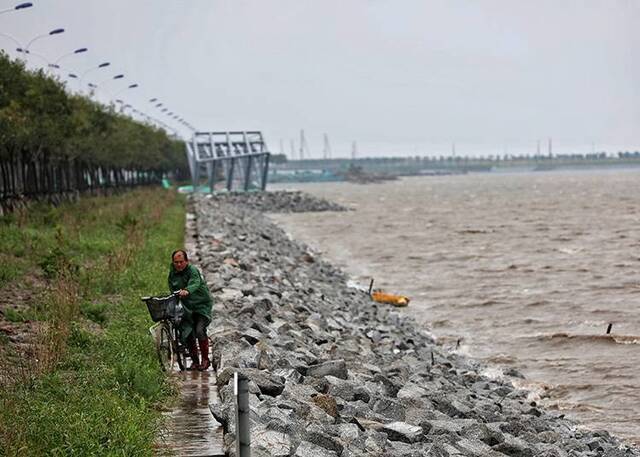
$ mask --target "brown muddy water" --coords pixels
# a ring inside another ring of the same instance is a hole
[[[411,313],[446,346],[487,362],[487,375],[498,376],[512,367],[524,373],[528,380],[519,384],[531,390],[531,397],[580,420],[586,427],[606,430],[640,444],[640,182],[640,170],[623,171],[557,172],[407,178],[382,184],[362,185],[343,183],[281,185],[270,188],[297,188],[356,209],[352,212],[272,215],[295,239],[302,240],[349,273],[358,284],[365,288],[373,276],[377,287],[411,296],[412,300],[405,312]],[[612,337],[604,337],[608,323],[613,323]]]

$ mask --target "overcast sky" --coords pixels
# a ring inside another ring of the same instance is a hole
[[[35,41],[30,49],[51,61],[81,46],[90,50],[60,61],[69,71],[80,72],[107,60],[112,66],[89,74],[87,80],[97,83],[123,72],[127,78],[102,84],[102,97],[118,93],[129,84],[138,83],[140,88],[122,91],[117,97],[161,118],[148,99],[155,96],[200,130],[262,129],[272,152],[280,152],[281,141],[288,156],[292,139],[297,153],[300,131],[304,129],[312,157],[322,157],[323,133],[329,135],[333,156],[350,156],[353,140],[357,141],[359,156],[449,154],[455,141],[457,155],[535,153],[537,140],[553,139],[554,153],[603,151],[640,150],[640,0],[194,0],[33,0],[34,7],[0,15],[0,31],[25,44],[34,36],[62,26],[66,32]],[[0,35],[0,45],[14,57],[14,42]],[[23,0],[0,0],[1,11]],[[33,55],[29,64],[42,64]]]

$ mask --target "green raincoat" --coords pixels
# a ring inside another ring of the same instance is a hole
[[[184,309],[184,316],[180,325],[181,336],[184,342],[193,330],[193,314],[197,313],[207,319],[207,326],[211,321],[211,317],[213,301],[205,281],[197,268],[190,264],[181,272],[177,271],[171,263],[168,279],[168,284],[170,292],[175,292],[181,289],[185,289],[189,292],[189,296],[181,298]]]

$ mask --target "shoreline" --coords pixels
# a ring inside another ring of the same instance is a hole
[[[214,293],[214,321],[212,325],[213,358],[218,371],[218,386],[223,403],[213,408],[215,418],[224,425],[226,450],[234,456],[235,411],[230,381],[235,370],[250,378],[253,452],[275,455],[391,455],[481,455],[606,456],[640,455],[638,451],[604,431],[586,431],[563,415],[539,408],[535,402],[527,402],[527,391],[515,389],[510,383],[481,376],[484,365],[444,349],[408,315],[371,301],[365,293],[348,286],[346,274],[312,254],[305,246],[288,238],[283,230],[259,212],[279,207],[281,211],[338,209],[300,193],[271,192],[267,194],[227,195],[195,198],[199,263]]]
[[[409,178],[379,186],[359,186],[338,183],[285,186],[358,209],[325,217],[322,213],[268,215],[298,239],[321,251],[325,258],[367,285],[373,276],[382,288],[412,296],[411,313],[451,348],[462,337],[460,351],[471,357],[507,370],[514,367],[533,380],[540,381],[543,396],[538,403],[572,417],[593,429],[605,429],[636,445],[640,445],[639,415],[640,389],[637,366],[640,362],[638,349],[640,318],[636,311],[638,302],[638,263],[634,254],[637,241],[629,236],[638,207],[629,197],[637,187],[637,173],[603,173],[482,175],[432,180]],[[602,339],[609,322],[613,324],[612,334],[630,338]],[[602,217],[589,223],[594,213]]]

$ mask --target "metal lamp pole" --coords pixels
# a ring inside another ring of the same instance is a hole
[[[115,93],[112,97],[113,98],[117,96],[123,92],[129,90],[129,89],[133,89],[138,87],[140,86],[136,83],[132,84],[131,84],[128,86]]]
[[[42,34],[35,37],[30,40],[24,49],[24,52],[28,54],[30,46],[36,41],[43,38],[63,33],[65,32],[65,28],[57,28],[45,34]]]
[[[79,78],[79,82],[80,90],[82,91],[83,84],[82,84],[84,79],[87,74],[93,71],[105,68],[111,65],[110,62],[104,62],[96,66],[92,67],[91,67],[83,72],[80,76]]]
[[[71,52],[64,54],[56,59],[53,63],[49,65],[49,66],[53,68],[60,69],[60,68],[59,64],[61,60],[70,56],[87,52],[89,48],[79,48]]]
[[[34,5],[31,3],[27,2],[25,3],[21,3],[13,7],[2,10],[0,10],[0,14],[11,12],[15,11],[32,7]]]
[[[89,83],[89,87],[93,89],[92,94],[91,92],[90,97],[94,92],[95,94],[95,89],[103,89],[104,91],[104,85],[108,82],[114,80],[118,80],[124,78],[124,74],[118,74],[110,78],[108,78],[96,84]]]

